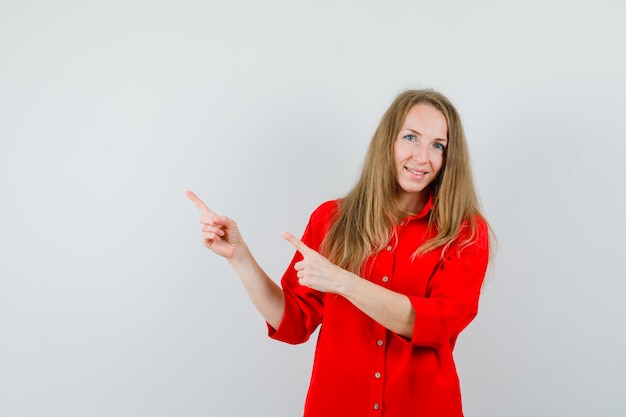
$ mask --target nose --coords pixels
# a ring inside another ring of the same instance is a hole
[[[428,162],[428,147],[426,143],[421,142],[414,148],[413,155],[413,159],[417,162],[421,164]]]

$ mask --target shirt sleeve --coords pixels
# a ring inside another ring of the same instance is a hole
[[[268,324],[268,334],[270,338],[292,344],[297,344],[305,342],[320,324],[322,319],[324,307],[324,294],[316,290],[300,285],[294,268],[295,264],[304,258],[297,251],[280,281],[285,297],[285,307],[282,320],[279,326],[276,330]],[[334,201],[330,201],[323,204],[312,213],[301,241],[314,250],[318,251],[332,219],[333,214],[336,210],[338,204]]]
[[[476,238],[474,242],[460,249],[454,245],[447,249],[447,254],[437,267],[430,280],[425,297],[408,295],[415,312],[415,322],[411,342],[415,345],[430,347],[439,347],[445,344],[454,344],[459,333],[473,320],[477,313],[479,298],[489,259],[489,234],[487,225],[484,220],[479,220],[477,224]]]

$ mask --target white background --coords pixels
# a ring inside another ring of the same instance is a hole
[[[346,194],[356,179],[368,143],[380,117],[397,93],[406,88],[435,87],[454,101],[464,121],[481,202],[500,242],[476,320],[460,337],[456,352],[467,417],[624,416],[626,377],[624,214],[626,65],[624,51],[626,7],[621,0],[573,1],[251,1],[86,1],[0,0],[0,417],[51,416],[296,416],[301,413],[315,343],[291,347],[268,339],[264,323],[226,262],[201,247],[196,208],[183,196],[186,189],[194,190],[215,210],[236,219],[260,263],[278,281],[293,252],[280,236],[282,229],[301,234],[311,211],[321,202]]]

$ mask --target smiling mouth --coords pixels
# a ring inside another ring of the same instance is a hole
[[[427,174],[428,172],[426,171],[416,170],[406,167],[404,168],[409,172],[414,175],[422,176]]]

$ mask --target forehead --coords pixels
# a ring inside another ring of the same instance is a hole
[[[435,137],[443,138],[447,137],[448,128],[447,121],[443,113],[430,104],[424,103],[419,103],[412,106],[408,111],[402,126],[402,130],[413,130],[423,135],[431,135]]]

